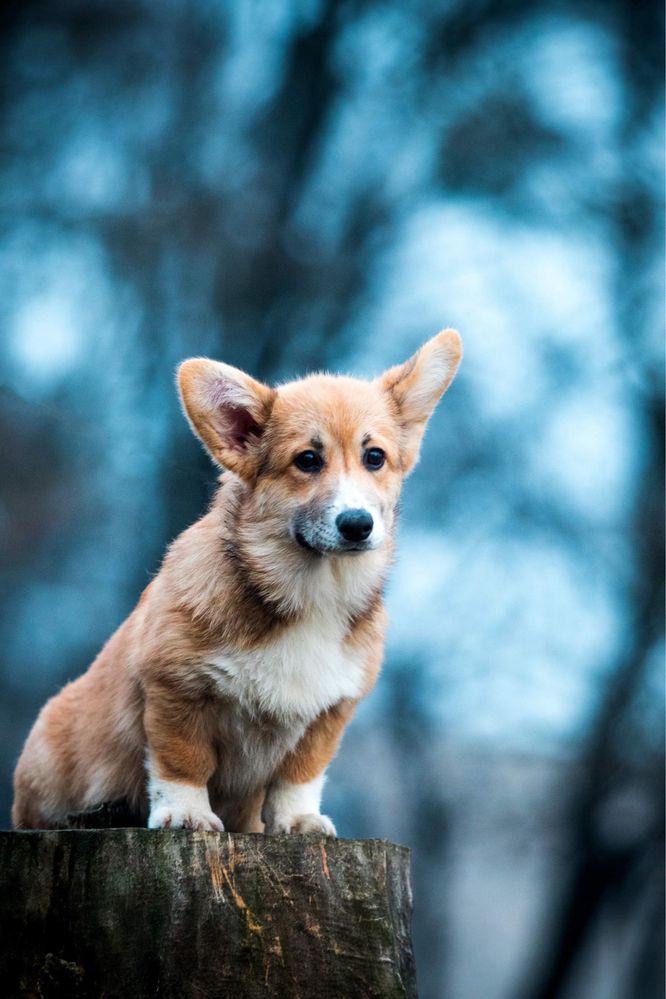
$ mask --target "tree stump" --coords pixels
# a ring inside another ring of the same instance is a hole
[[[382,841],[333,840],[317,836],[269,836],[131,828],[0,832],[0,991],[3,996],[79,999],[136,999],[158,996],[162,999],[287,998],[354,999],[416,996],[415,971],[410,936],[411,898],[408,849]]]

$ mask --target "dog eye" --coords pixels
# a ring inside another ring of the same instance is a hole
[[[323,466],[323,461],[321,457],[317,452],[311,450],[307,450],[297,455],[293,462],[301,471],[311,473],[319,472]]]
[[[370,448],[364,453],[363,460],[366,467],[371,470],[376,470],[382,467],[385,461],[385,454],[383,450],[379,448]]]

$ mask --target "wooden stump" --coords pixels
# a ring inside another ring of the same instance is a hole
[[[0,832],[0,991],[3,996],[129,999],[158,996],[162,999],[272,997],[357,999],[417,996],[410,933],[409,850],[383,841],[332,840],[317,836],[270,836],[124,828],[120,829]]]

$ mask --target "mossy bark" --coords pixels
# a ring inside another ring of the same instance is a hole
[[[411,899],[408,850],[383,841],[330,840],[323,837],[241,835],[126,828],[103,830],[61,830],[0,833],[0,989],[3,996],[132,999],[157,996],[168,999],[216,997],[291,997],[329,999],[416,997],[415,976],[410,936]]]

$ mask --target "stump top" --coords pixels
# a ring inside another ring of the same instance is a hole
[[[264,997],[293,996],[302,999],[381,999],[416,996],[410,935],[411,897],[408,849],[383,840],[336,840],[320,836],[273,836],[133,828],[0,832],[0,925],[4,952],[0,958],[0,981],[12,983],[8,995],[140,997]]]

